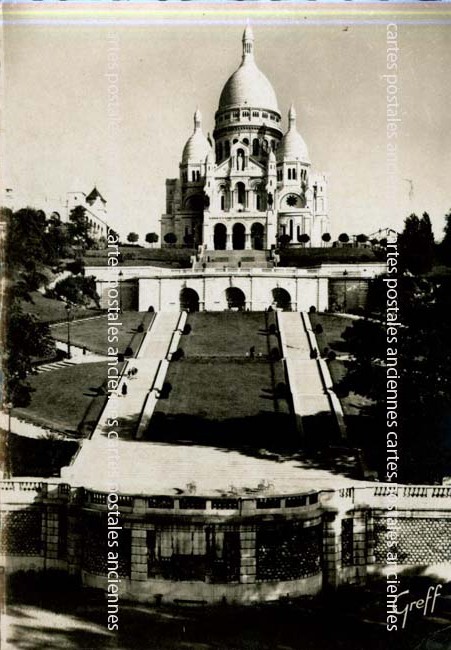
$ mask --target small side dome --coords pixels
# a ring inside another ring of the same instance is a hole
[[[194,130],[184,147],[182,157],[182,164],[193,163],[204,163],[207,156],[211,150],[211,146],[208,140],[203,133],[201,127],[202,116],[198,108],[194,115]]]
[[[308,151],[306,144],[297,129],[296,122],[296,112],[293,105],[288,112],[289,127],[287,132],[284,136],[277,150],[277,160],[299,161],[309,163],[310,163]]]

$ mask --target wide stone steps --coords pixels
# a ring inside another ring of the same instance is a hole
[[[44,364],[36,368],[36,373],[39,374],[52,371],[57,370],[76,365],[73,361],[67,360],[61,360],[61,361]]]
[[[326,415],[332,415],[330,401],[321,377],[316,360],[310,358],[311,349],[308,336],[299,313],[295,312],[279,312],[278,317],[279,326],[282,342],[283,352],[285,359],[295,412],[300,420],[309,416]]]

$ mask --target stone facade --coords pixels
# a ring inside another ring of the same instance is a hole
[[[263,311],[271,307],[279,307],[295,311],[308,311],[312,306],[321,311],[340,307],[345,311],[365,305],[369,281],[386,271],[386,265],[381,263],[368,264],[326,265],[309,269],[284,268],[270,269],[252,269],[220,268],[200,270],[175,270],[146,267],[123,267],[123,286],[134,281],[139,311],[147,311],[151,306],[156,311],[178,311],[186,309],[205,311],[222,311],[231,308],[231,294],[240,295],[240,308],[252,311]],[[95,276],[102,307],[108,307],[107,293],[112,271],[109,267],[86,267],[86,274]],[[286,299],[281,301],[282,292]],[[347,300],[345,309],[345,295]]]
[[[313,594],[347,583],[363,584],[369,571],[384,571],[386,555],[384,518],[393,514],[388,508],[387,496],[392,486],[356,483],[355,487],[287,495],[272,495],[251,497],[153,496],[120,495],[119,500],[121,527],[119,539],[120,558],[117,571],[121,579],[121,597],[144,602],[178,602],[247,603]],[[20,569],[44,570],[58,568],[80,576],[84,584],[106,589],[110,567],[107,561],[107,495],[63,484],[32,481],[2,481],[1,515],[2,519],[1,560],[8,573]],[[405,567],[450,566],[451,487],[399,486],[397,504],[399,523],[399,564]]]
[[[274,91],[269,81],[257,67],[254,58],[254,40],[252,31],[248,26],[243,35],[242,63],[224,86],[216,113],[213,137],[202,133],[202,119],[199,109],[194,113],[194,129],[183,150],[179,177],[166,180],[166,211],[161,220],[162,243],[167,235],[175,235],[178,245],[203,245],[209,250],[271,249],[281,235],[289,236],[291,244],[318,246],[324,245],[321,237],[329,229],[327,190],[327,175],[312,171],[308,150],[296,127],[296,112],[293,105],[288,112],[288,130],[283,134],[281,116]]]

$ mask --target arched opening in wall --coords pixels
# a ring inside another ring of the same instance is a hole
[[[226,250],[227,230],[225,224],[216,224],[214,230],[214,246],[215,250]]]
[[[264,226],[259,223],[254,223],[251,227],[251,234],[252,248],[256,250],[263,250],[264,246]]]
[[[198,293],[194,290],[190,288],[185,288],[181,290],[179,300],[180,298],[180,308],[182,311],[195,312],[199,311],[199,297]]]
[[[287,290],[278,287],[272,290],[273,302],[277,308],[286,311],[292,311],[291,298],[290,294]]]
[[[226,297],[228,308],[231,309],[240,311],[244,310],[245,306],[245,295],[242,290],[236,287],[229,287],[226,291]]]
[[[222,159],[222,154],[223,150],[222,143],[218,143],[217,146],[217,162],[220,162]]]
[[[245,207],[246,193],[245,186],[243,182],[238,182],[236,185],[237,201],[238,205],[243,208]]]
[[[238,250],[243,250],[245,247],[245,229],[244,225],[240,223],[236,223],[233,227],[232,237],[232,241],[233,249]]]
[[[260,150],[259,141],[256,137],[253,141],[252,150],[252,155],[255,156],[259,156]]]
[[[229,158],[230,156],[230,143],[229,141],[225,141],[224,144],[224,158]]]

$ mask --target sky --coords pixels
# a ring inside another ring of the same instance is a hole
[[[331,233],[369,234],[388,226],[401,229],[404,218],[412,212],[429,211],[437,240],[441,238],[446,214],[451,208],[450,184],[451,172],[451,53],[450,24],[399,21],[397,29],[398,59],[396,94],[399,102],[394,193],[387,192],[387,79],[387,24],[393,17],[356,22],[351,13],[334,20],[314,19],[273,21],[256,19],[246,7],[235,8],[232,18],[213,25],[200,12],[195,19],[160,21],[144,20],[104,24],[101,19],[93,21],[5,20],[4,33],[4,185],[35,207],[45,197],[64,197],[68,191],[90,191],[95,184],[108,202],[110,224],[123,235],[136,230],[143,241],[145,233],[159,230],[159,220],[165,208],[165,179],[176,177],[183,147],[192,131],[194,110],[201,108],[204,133],[212,132],[221,89],[241,61],[241,35],[249,15],[254,30],[256,63],[274,86],[286,130],[288,110],[292,101],[296,107],[298,128],[308,147],[314,170],[328,172]],[[117,56],[119,126],[113,132],[108,91],[108,61]]]

